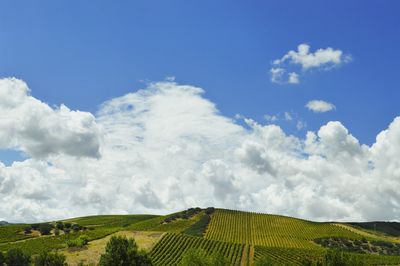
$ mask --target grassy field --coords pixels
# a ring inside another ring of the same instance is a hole
[[[97,265],[101,255],[104,251],[105,247],[111,236],[124,236],[128,238],[134,238],[140,249],[143,249],[150,252],[155,244],[164,233],[147,231],[143,232],[135,231],[120,231],[115,233],[103,238],[89,242],[89,244],[82,248],[77,248],[75,249],[71,248],[63,250],[62,253],[66,256],[68,265],[77,265],[82,262],[85,265]]]
[[[68,234],[45,236],[25,235],[23,232],[25,225],[10,225],[0,227],[0,251],[6,251],[11,248],[18,247],[30,254],[36,254],[44,250],[51,251],[58,250],[67,256],[68,265],[76,265],[82,261],[85,265],[95,265],[103,252],[107,242],[112,235],[121,235],[134,238],[140,247],[150,252],[154,265],[178,265],[185,253],[190,249],[195,248],[202,249],[208,254],[218,254],[225,257],[231,265],[237,265],[250,266],[262,258],[267,257],[279,265],[300,265],[305,258],[316,261],[323,257],[327,249],[317,244],[314,240],[319,239],[351,239],[363,243],[369,242],[364,240],[400,243],[400,238],[372,231],[368,228],[340,223],[319,223],[283,216],[217,209],[210,214],[204,210],[198,211],[188,216],[183,216],[189,212],[176,213],[164,216],[148,215],[108,215],[81,217],[66,220],[63,222],[75,223],[88,228],[87,230]],[[371,254],[357,254],[351,253],[360,258],[367,265],[400,265],[400,256],[390,256]],[[77,238],[83,234],[88,236],[90,243],[82,248],[67,248],[66,242]]]

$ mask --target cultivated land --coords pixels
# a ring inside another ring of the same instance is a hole
[[[261,258],[268,257],[277,263],[298,265],[307,258],[315,261],[321,259],[329,248],[336,248],[357,256],[368,265],[400,265],[400,228],[398,223],[355,223],[351,224],[337,223],[319,223],[283,216],[209,208],[205,209],[197,208],[165,216],[147,215],[108,215],[84,217],[49,223],[54,228],[46,235],[40,235],[40,225],[33,225],[31,230],[27,230],[27,225],[8,225],[0,226],[0,251],[6,251],[11,248],[20,248],[32,255],[45,250],[62,252],[67,258],[68,265],[76,265],[81,262],[87,265],[95,265],[100,257],[109,238],[113,235],[121,235],[134,238],[140,247],[150,252],[154,265],[178,265],[186,251],[192,248],[200,248],[211,254],[218,254],[225,257],[233,265],[252,265]],[[83,234],[88,238],[89,244],[81,246],[70,246]]]

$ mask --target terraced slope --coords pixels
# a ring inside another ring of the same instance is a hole
[[[330,223],[319,223],[307,221],[289,217],[254,213],[217,209],[213,215],[210,223],[205,235],[206,239],[263,246],[272,247],[300,248],[315,249],[321,249],[312,240],[317,238],[330,237],[344,237],[356,239],[361,239],[362,236],[344,228]]]

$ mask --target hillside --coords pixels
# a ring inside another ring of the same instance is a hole
[[[0,227],[0,251],[6,251],[11,248],[18,247],[30,254],[36,254],[44,250],[58,250],[67,256],[67,262],[71,265],[96,263],[104,249],[106,243],[110,236],[116,234],[134,238],[140,247],[150,252],[154,265],[178,265],[186,251],[192,248],[199,248],[204,250],[209,254],[218,254],[225,257],[231,265],[252,265],[258,260],[264,257],[268,257],[279,264],[288,264],[299,265],[305,258],[316,261],[323,257],[327,249],[334,247],[358,256],[366,265],[400,265],[400,238],[377,233],[358,224],[326,223],[320,223],[283,216],[257,213],[253,213],[211,208],[205,209],[196,208],[164,216],[148,215],[109,215],[82,217],[49,223],[55,228],[46,235],[40,235],[40,226],[31,225],[31,232],[26,233],[26,225],[6,225]],[[88,245],[82,248],[67,248],[67,242],[76,240],[80,235],[86,235],[89,241]],[[63,228],[67,225],[74,230]],[[398,224],[390,224],[395,229]]]

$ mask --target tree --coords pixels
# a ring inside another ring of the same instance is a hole
[[[6,254],[5,261],[7,266],[29,266],[30,262],[30,256],[27,255],[23,253],[24,252],[20,249],[10,249]]]
[[[31,226],[26,226],[24,229],[24,233],[27,234],[28,234],[32,233],[32,229]]]
[[[47,223],[44,223],[39,225],[39,230],[42,236],[43,235],[49,235],[52,229],[52,226],[51,225]]]
[[[67,266],[66,259],[64,255],[57,253],[50,253],[45,251],[45,252],[40,253],[37,257],[34,258],[33,262],[35,266]]]
[[[128,239],[125,237],[117,236],[113,236],[109,241],[106,246],[106,251],[103,255],[102,253],[99,264],[101,266],[148,266],[152,265],[150,258],[146,252],[138,250],[138,247],[134,239]]]
[[[56,224],[56,228],[60,230],[63,230],[64,228],[64,224],[61,222],[57,222]]]

